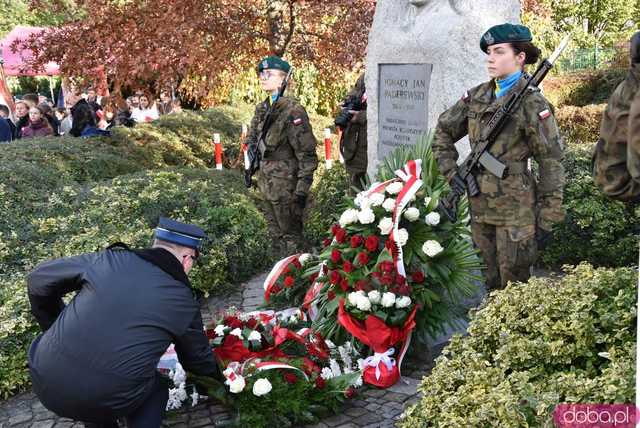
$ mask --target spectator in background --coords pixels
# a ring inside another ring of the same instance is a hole
[[[38,96],[38,105],[45,103],[48,101],[47,97],[41,94],[37,94]]]
[[[16,124],[15,122],[16,130],[16,139],[22,138],[22,128],[28,126],[29,116],[29,106],[27,102],[23,100],[18,100],[15,104],[15,110]]]
[[[59,135],[64,135],[68,134],[72,126],[71,120],[71,116],[67,112],[66,108],[59,107],[61,108],[56,108],[54,112],[55,116],[59,123]]]
[[[36,94],[31,93],[23,95],[22,99],[26,102],[29,108],[36,107],[39,103],[39,96]]]
[[[173,114],[182,113],[182,109],[180,100],[177,98],[172,101],[172,109],[170,113]]]
[[[172,109],[173,106],[171,97],[169,95],[168,91],[164,90],[160,92],[160,99],[158,102],[158,106],[159,114],[161,115],[165,115],[171,113]]]
[[[12,140],[13,140],[17,139],[17,135],[18,135],[16,126],[15,125],[11,119],[11,113],[9,107],[3,104],[0,104],[0,118],[2,118],[6,120],[11,130]]]
[[[98,97],[95,89],[91,87],[87,89],[87,95],[86,99],[87,103],[91,106],[95,114],[96,113],[102,109],[102,104],[101,106],[100,99],[102,97]]]
[[[107,136],[109,136],[110,132],[98,128],[96,122],[95,114],[92,108],[85,99],[78,101],[71,110],[72,122],[72,127],[69,133],[75,137]]]
[[[139,107],[133,110],[131,115],[134,120],[138,123],[150,122],[159,118],[159,114],[157,109],[155,103],[151,104],[148,95],[144,95],[139,98]]]
[[[23,139],[38,137],[42,137],[54,135],[54,131],[53,129],[45,117],[44,112],[38,107],[31,107],[29,110],[29,118],[28,125],[22,128],[21,133]]]
[[[38,107],[43,113],[44,117],[49,123],[53,130],[53,135],[58,136],[59,134],[60,123],[55,116],[53,111],[51,107],[46,102],[39,105]]]
[[[9,120],[4,118],[0,117],[0,143],[9,143],[13,141],[13,136],[14,136],[11,128],[9,124]]]
[[[64,92],[64,106],[68,111],[82,98],[81,94],[77,85],[70,83],[69,90]]]

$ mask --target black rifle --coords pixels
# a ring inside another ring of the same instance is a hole
[[[245,175],[244,179],[246,187],[249,188],[252,186],[252,176],[259,170],[262,157],[260,150],[261,144],[264,148],[264,143],[269,129],[273,122],[274,118],[273,112],[276,104],[283,95],[287,87],[288,83],[293,71],[293,67],[291,67],[288,72],[279,89],[276,98],[271,103],[267,111],[263,120],[263,125],[260,137],[256,143],[248,148],[249,168],[245,170]]]
[[[496,111],[482,131],[479,140],[472,145],[472,151],[462,164],[458,167],[456,173],[450,181],[451,192],[439,202],[439,210],[447,216],[451,222],[455,222],[457,218],[457,207],[459,199],[468,191],[470,197],[477,196],[480,192],[478,185],[472,173],[480,165],[499,178],[504,178],[506,166],[488,152],[504,127],[529,91],[534,90],[538,87],[568,44],[571,36],[567,35],[552,55],[541,63],[533,75],[528,78],[527,84],[519,92],[511,94],[501,108]]]

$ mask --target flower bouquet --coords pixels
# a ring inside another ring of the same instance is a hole
[[[306,253],[293,255],[277,262],[265,280],[264,285],[265,292],[264,296],[265,302],[265,307],[275,310],[301,306],[304,297],[310,285],[315,279],[316,274],[312,273],[305,273],[305,269],[314,263],[316,259],[311,255]]]

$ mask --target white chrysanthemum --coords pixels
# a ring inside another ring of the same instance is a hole
[[[261,334],[257,331],[253,330],[249,335],[248,340],[253,341],[251,340],[260,341],[261,339]]]
[[[298,259],[301,264],[303,265],[307,263],[311,258],[311,254],[307,253],[302,253],[304,254],[300,255]]]
[[[331,341],[328,339],[324,341],[326,342],[325,343],[329,349],[331,349],[335,348],[335,344]]]
[[[420,213],[419,209],[414,207],[409,207],[404,213],[404,217],[411,222],[415,221],[420,217]]]
[[[190,396],[192,403],[191,402],[192,407],[198,406],[197,405],[200,397],[201,397],[196,390],[194,386],[194,388],[192,393]]]
[[[411,301],[410,297],[406,296],[402,296],[397,299],[395,304],[396,308],[400,309],[408,307],[411,305]]]
[[[396,237],[395,235],[396,240],[401,247],[406,245],[406,242],[407,244],[409,238],[409,234],[407,230],[403,228],[398,230]]]
[[[365,312],[370,310],[371,308],[371,303],[367,297],[365,296],[359,296],[359,297],[356,304],[358,309]]]
[[[381,299],[381,295],[379,291],[375,290],[368,292],[368,297],[371,303],[375,304],[379,304]]]
[[[392,198],[388,198],[383,202],[382,207],[388,212],[392,212],[395,207],[396,201],[396,200]]]
[[[404,186],[403,183],[397,181],[387,185],[387,186],[385,190],[390,194],[397,194],[401,191]]]
[[[354,199],[355,206],[362,207],[362,205],[363,201],[368,199],[366,195],[366,192],[361,192],[357,194],[357,195]]]
[[[387,308],[390,307],[394,306],[395,302],[395,294],[390,292],[385,292],[382,297],[381,302],[382,306]]]
[[[224,331],[227,327],[224,325],[220,324],[215,327],[214,331],[217,336],[222,336],[224,335]]]
[[[373,211],[369,208],[363,208],[358,214],[358,221],[362,224],[370,224],[374,222],[375,220],[375,215]]]
[[[330,367],[323,367],[320,375],[324,380],[328,380],[333,378],[334,377],[333,372]]]
[[[381,219],[378,225],[378,227],[380,230],[381,235],[388,235],[391,231],[393,228],[393,222],[391,218],[390,217],[386,217],[382,219]]]
[[[253,394],[257,396],[262,396],[267,394],[272,390],[272,386],[268,379],[264,378],[260,378],[254,383],[253,388]]]
[[[240,328],[235,328],[228,334],[233,335],[234,335],[238,337],[238,338],[242,338],[242,332]]]
[[[439,224],[441,218],[439,213],[435,212],[430,212],[432,213],[427,214],[425,218],[425,223],[432,226],[435,226]]]
[[[347,210],[343,212],[339,220],[341,227],[344,227],[350,224],[351,224],[355,223],[358,219],[358,210],[354,209],[347,209]]]
[[[382,205],[385,199],[385,197],[383,193],[375,193],[369,196],[369,200],[371,204],[371,206],[376,207]]]
[[[359,358],[357,361],[358,368],[359,370],[363,370],[365,367],[365,359]]]
[[[338,363],[335,359],[330,359],[330,364],[329,366],[332,372],[334,378],[342,375],[341,369],[339,364]]]
[[[353,386],[357,388],[362,386],[363,384],[363,380],[362,376],[359,376],[355,381],[353,384]]]
[[[298,317],[294,315],[293,315],[289,318],[288,322],[292,324],[296,324],[298,321]]]
[[[422,250],[426,255],[430,257],[434,257],[438,254],[443,251],[443,248],[439,242],[434,240],[427,240],[423,245]]]

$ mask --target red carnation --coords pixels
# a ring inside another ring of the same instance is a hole
[[[284,378],[287,383],[292,384],[292,385],[296,383],[298,379],[296,375],[295,374],[291,372],[288,372],[284,374]]]
[[[345,392],[344,394],[346,398],[352,398],[356,395],[356,391],[353,387],[349,387]]]
[[[340,283],[340,288],[341,288],[343,292],[347,292],[349,288],[349,283],[347,279],[345,278],[343,278]]]
[[[421,271],[417,271],[413,273],[411,277],[412,281],[416,283],[423,283],[425,279],[425,276],[423,272]]]
[[[349,261],[348,260],[344,262],[343,267],[344,271],[347,273],[351,273],[354,269],[353,264]]]
[[[246,322],[246,326],[250,328],[250,329],[254,329],[257,327],[258,323],[258,321],[254,318],[249,318]]]
[[[329,301],[335,299],[336,295],[334,291],[333,290],[329,290],[327,294],[327,297]]]
[[[368,251],[371,252],[377,251],[379,244],[379,239],[376,235],[372,235],[368,237],[367,237],[365,242],[365,246]]]
[[[291,276],[287,276],[284,281],[284,285],[286,288],[290,288],[294,285],[295,281],[293,277]]]
[[[351,238],[351,247],[354,248],[361,246],[364,240],[361,236],[356,235],[352,237]]]
[[[340,228],[336,233],[335,237],[337,242],[341,244],[345,243],[347,239],[347,233],[345,229]]]
[[[366,266],[369,261],[369,256],[366,252],[362,251],[364,252],[360,252],[357,256],[358,263],[362,266]]]
[[[339,272],[337,271],[332,271],[330,275],[330,283],[335,285],[340,283],[341,277],[341,276]]]
[[[336,249],[333,249],[331,253],[331,261],[336,264],[340,262],[342,258],[341,255],[340,251]]]
[[[328,238],[327,238],[323,240],[323,246],[326,247],[330,246],[332,242],[332,240]]]
[[[315,381],[315,384],[316,388],[320,389],[324,389],[326,386],[326,382],[322,377],[318,376]]]

